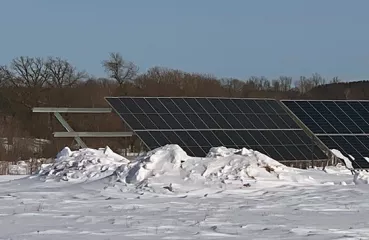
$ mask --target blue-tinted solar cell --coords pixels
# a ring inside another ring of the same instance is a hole
[[[282,155],[280,155],[284,153],[282,152],[277,151],[276,147],[272,146],[263,146],[263,150],[266,152],[268,152],[269,157],[274,158],[272,159],[286,160],[286,156]],[[290,160],[292,160],[291,158]]]
[[[358,136],[354,142],[352,137],[356,137],[354,136],[319,136],[319,139],[327,145],[330,149],[334,149],[338,150],[351,161],[354,168],[369,168],[369,164],[364,157],[369,156],[369,151],[362,147],[364,138],[367,138],[367,136]]]
[[[190,114],[188,113],[193,114],[194,112],[194,111],[183,98],[172,98],[172,100],[175,104],[181,111],[184,114]]]
[[[341,125],[337,125],[336,130],[337,128],[339,133],[363,133],[360,129],[356,124],[351,117],[355,112],[351,109],[347,109],[347,111],[343,111],[338,105],[338,102],[334,102],[326,101],[325,104],[326,106],[336,117],[345,127],[344,129]]]
[[[369,101],[360,101],[360,102],[362,105],[366,110],[366,112],[369,112]]]
[[[279,113],[281,114],[286,113],[286,111],[281,105],[278,101],[272,100],[266,100],[266,103],[271,106],[272,110],[273,109],[275,113]]]
[[[156,125],[158,129],[171,129],[169,123],[165,122],[163,118],[162,118],[160,114],[148,114],[147,116],[150,118],[152,122]]]
[[[197,101],[207,113],[211,114],[212,113],[218,113],[218,111],[210,101],[206,98],[198,98]]]
[[[223,99],[223,103],[230,112],[231,113],[235,114],[242,113],[242,112],[232,100],[233,99]]]
[[[156,98],[146,98],[146,100],[150,105],[151,106],[155,109],[156,113],[160,114],[165,113],[169,113],[168,109],[164,106],[160,100]],[[123,99],[122,101],[124,101]]]
[[[226,120],[222,114],[210,114],[211,118],[216,122],[220,129],[232,129],[232,125]]]
[[[173,100],[169,98],[161,98],[160,101],[163,106],[172,114],[182,113],[180,109],[174,102],[175,101],[171,101]]]
[[[143,111],[136,103],[132,98],[123,98],[125,99],[121,99],[121,101],[129,111],[129,112],[134,114],[139,113],[143,113]]]
[[[268,100],[259,100],[261,101],[256,101],[256,102],[263,111],[263,113],[270,114],[277,113],[278,109],[274,109],[272,105],[269,103],[272,101]],[[274,100],[273,102],[275,102]]]
[[[278,153],[282,156],[283,160],[299,160],[296,156],[292,156],[294,155],[288,150],[288,146],[275,146],[276,151],[278,151]]]
[[[108,103],[110,104],[115,111],[119,114],[126,113],[130,113],[129,109],[120,101],[120,98],[107,98]]]
[[[183,129],[182,125],[179,123],[182,121],[177,121],[174,117],[173,115],[168,113],[169,114],[162,114],[160,115],[163,120],[168,124],[171,129]]]
[[[135,129],[142,130],[140,129],[145,129],[145,128],[137,118],[132,114],[119,114],[121,117],[126,123],[130,128]]]
[[[294,101],[286,101],[284,103],[296,117],[300,119],[309,129],[315,133],[325,133],[325,132],[307,113]]]
[[[147,131],[141,131],[143,132],[139,132],[138,136],[145,144],[149,150],[154,149],[158,147],[160,147],[160,145],[152,135]]]
[[[212,129],[221,129],[221,128],[217,122],[212,118],[210,114],[204,113],[199,113],[198,116],[206,125],[207,127],[205,128]]]
[[[148,114],[155,113],[156,113],[156,112],[152,106],[145,100],[147,99],[141,98],[133,98],[133,100],[138,107],[142,109],[142,113]]]
[[[257,150],[277,160],[285,160],[289,161],[298,160],[316,159],[323,154],[316,145],[316,155],[306,142],[307,135],[290,116],[286,110],[275,100],[255,99],[220,98],[169,98],[122,97],[118,98],[106,98],[114,110],[119,113],[122,118],[150,150],[166,144],[178,144],[191,156],[205,156],[211,147],[225,146],[239,149],[245,147]]]
[[[244,100],[240,99],[232,99],[232,100],[237,107],[239,108],[242,113],[247,114],[253,114],[253,112],[251,108],[247,105],[246,105]]]
[[[136,115],[131,114],[132,118],[133,118],[133,122],[135,121],[134,118],[136,118],[138,122],[142,125],[142,128],[138,128],[141,129],[156,129],[158,128],[153,122],[149,116],[150,115],[142,114],[134,114]],[[126,115],[122,114],[123,118],[125,118]]]
[[[300,101],[286,100],[282,102],[316,135],[329,149],[337,149],[346,157],[352,161],[354,168],[368,168],[369,164],[367,160],[369,156],[369,101],[350,101],[338,100],[312,101],[306,100]]]
[[[231,113],[227,107],[223,103],[222,99],[209,99],[210,102],[214,107],[217,111],[218,112],[222,114],[229,113]]]
[[[184,98],[184,100],[191,108],[196,113],[207,113],[205,109],[203,107],[197,100],[196,98]]]

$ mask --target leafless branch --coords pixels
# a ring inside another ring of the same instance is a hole
[[[23,57],[16,58],[12,61],[10,65],[10,69],[13,73],[14,77],[11,80],[13,86],[20,87],[43,87],[46,82],[48,78],[46,67],[45,63],[42,58],[37,58],[25,57],[21,56]]]
[[[117,84],[121,85],[128,81],[132,81],[137,75],[139,69],[134,63],[127,61],[125,61],[121,55],[122,54],[116,53],[110,53],[110,57],[109,60],[106,60],[102,62],[102,64],[106,72],[109,76],[110,78],[114,79],[119,83]]]
[[[12,80],[14,77],[12,73],[11,73],[7,67],[8,66],[0,66],[0,87],[6,87],[10,85]]]
[[[79,71],[67,61],[60,58],[53,58],[49,57],[46,62],[46,71],[49,78],[48,79],[47,83],[49,86],[61,88],[62,87],[71,87],[76,85],[78,81],[83,79],[87,77],[86,73],[82,71]]]

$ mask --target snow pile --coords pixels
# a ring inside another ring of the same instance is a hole
[[[233,155],[233,154],[242,152],[242,150],[232,148],[228,148],[221,146],[223,147],[214,147],[209,150],[209,152],[206,157],[211,158],[221,157],[225,157]]]
[[[37,177],[43,181],[66,181],[79,182],[92,181],[104,179],[101,183],[111,186],[118,186],[120,190],[125,191],[147,190],[156,192],[165,191],[187,192],[195,190],[212,189],[237,189],[256,185],[264,187],[268,187],[282,184],[286,185],[297,184],[323,184],[328,182],[335,185],[335,175],[342,175],[343,171],[351,172],[346,168],[326,168],[325,172],[315,169],[305,170],[288,167],[269,157],[257,151],[246,149],[235,149],[223,147],[216,147],[211,149],[205,158],[189,157],[184,150],[176,144],[164,146],[150,151],[131,162],[114,152],[109,148],[95,150],[87,148],[76,151],[65,148],[59,152],[54,162],[50,164],[43,164]],[[323,182],[315,179],[321,178],[317,174],[326,174],[327,181]],[[363,176],[358,176],[357,181],[361,182],[366,181]]]
[[[353,182],[357,185],[364,184],[369,184],[369,174],[367,173],[361,172],[363,171],[359,171],[354,174],[354,178]]]
[[[72,151],[67,147],[58,153],[54,163],[48,164],[43,164],[37,176],[42,180],[46,181],[50,180],[59,181],[61,180],[66,181],[82,181],[99,179],[113,174],[117,168],[128,163],[129,161],[123,157],[115,153],[108,147],[101,149],[96,149],[98,150],[88,148],[75,151]]]
[[[346,174],[348,175],[352,175],[352,171],[346,167],[346,166],[341,163],[336,164],[338,165],[332,166],[326,166],[324,169],[325,172],[332,175],[342,175]]]
[[[24,161],[19,161],[15,164],[9,164],[8,167],[8,173],[11,175],[25,175],[29,174],[29,170],[30,166]]]
[[[333,149],[331,149],[331,152],[338,158],[344,161],[345,164],[347,168],[351,170],[352,169],[354,169],[352,165],[351,159],[350,161],[346,156],[344,156],[339,150]],[[351,157],[352,159],[352,156]]]
[[[126,167],[120,174],[123,181],[127,183],[135,183],[140,182],[154,176],[159,176],[164,174],[173,175],[179,174],[182,167],[182,164],[190,158],[183,149],[176,145],[166,145],[166,146],[153,150],[149,152],[145,155],[136,159],[136,161]]]
[[[286,166],[257,151],[245,149],[238,150],[234,149],[228,149],[224,147],[212,148],[207,156],[203,158],[189,157],[184,150],[177,145],[167,145],[149,152],[135,161],[121,168],[118,174],[121,182],[141,188],[152,188],[157,186],[168,189],[177,189],[186,190],[195,188],[200,189],[210,187],[219,186],[223,187],[232,185],[233,186],[244,187],[259,181],[274,181],[278,180],[283,181],[303,183],[315,183],[314,179],[307,176],[300,176],[298,170]]]

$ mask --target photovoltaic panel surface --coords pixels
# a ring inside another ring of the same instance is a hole
[[[283,161],[315,159],[326,159],[325,154],[312,141],[277,101],[268,99],[211,98],[147,97],[108,97],[107,100],[112,107],[150,150],[168,144],[178,144],[191,156],[205,156],[211,147],[222,146],[233,148],[240,148],[245,147],[258,150],[277,160]]]
[[[369,101],[361,101],[329,100],[296,100],[283,100],[282,102],[330,149],[336,149],[351,160],[354,168],[369,168]]]

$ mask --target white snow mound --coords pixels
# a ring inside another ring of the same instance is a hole
[[[251,182],[266,180],[282,180],[280,181],[311,183],[315,180],[307,176],[299,176],[297,170],[286,166],[278,162],[259,152],[247,149],[228,149],[224,147],[212,148],[206,158],[189,157],[186,152],[177,145],[167,145],[149,152],[135,161],[123,167],[122,171],[119,173],[120,181],[128,184],[133,184],[138,187],[143,187],[170,186],[166,189],[179,188],[182,190],[191,189],[196,185],[198,190],[206,187],[210,187],[230,184],[243,186]]]
[[[369,173],[367,172],[361,171],[357,171],[354,175],[354,177],[353,182],[357,185],[365,184],[369,184]]]
[[[36,177],[43,181],[66,181],[76,183],[106,179],[109,186],[119,187],[121,191],[141,190],[159,192],[179,192],[202,191],[206,189],[214,189],[219,190],[249,187],[256,184],[263,187],[271,187],[280,184],[284,185],[297,184],[322,184],[311,175],[317,171],[311,170],[305,170],[288,167],[269,157],[257,151],[246,149],[234,149],[223,147],[212,148],[206,157],[189,157],[181,147],[173,143],[150,151],[131,162],[123,157],[115,153],[108,147],[96,150],[88,148],[75,151],[65,148],[60,151],[53,164],[44,164]],[[332,168],[330,176],[335,174],[339,169]],[[366,181],[362,175],[357,181],[361,183]],[[328,174],[322,171],[321,174]]]
[[[351,160],[342,154],[339,150],[335,149],[331,149],[331,152],[338,158],[344,161],[346,167],[351,170],[352,169],[354,169],[352,165],[352,164]],[[349,157],[353,158],[352,156]]]
[[[48,164],[43,164],[37,176],[42,180],[46,181],[51,180],[58,181],[62,180],[67,181],[81,181],[94,180],[106,177],[112,175],[117,168],[128,163],[130,161],[115,153],[108,147],[100,149],[92,149],[88,148],[72,151],[67,146],[58,153],[54,163]]]

